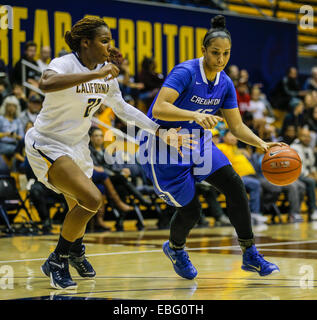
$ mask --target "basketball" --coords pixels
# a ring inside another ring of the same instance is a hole
[[[297,180],[301,173],[302,163],[300,158],[297,152],[293,149],[287,146],[277,146],[269,149],[266,153],[262,161],[262,172],[265,178],[271,183],[275,185],[282,186],[288,185],[292,183]]]

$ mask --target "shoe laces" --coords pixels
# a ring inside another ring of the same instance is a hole
[[[55,273],[57,280],[67,279],[71,280],[71,278],[70,274],[67,260],[61,262],[60,268],[56,268]]]
[[[181,264],[184,268],[191,264],[188,253],[184,250],[179,250],[179,252],[176,251],[177,259],[178,257]]]
[[[84,271],[85,272],[89,272],[90,270],[90,264],[85,256],[86,255],[83,255],[79,257],[73,257],[74,261],[77,263],[78,267]]]
[[[79,262],[79,266],[84,272],[88,272],[89,271],[89,267],[88,262],[85,258],[83,261]]]
[[[258,263],[265,267],[269,266],[270,265],[272,264],[264,259],[264,255],[259,253],[256,249],[255,251],[251,253],[253,254],[251,254],[252,258],[253,259]]]

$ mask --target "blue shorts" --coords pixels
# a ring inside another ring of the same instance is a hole
[[[94,170],[93,171],[92,180],[102,194],[105,195],[106,193],[104,182],[108,177],[108,176],[105,172],[101,172]]]
[[[140,141],[140,147],[138,151],[139,160],[147,176],[152,181],[156,194],[168,204],[172,206],[181,207],[189,203],[193,198],[195,194],[195,183],[200,182],[222,167],[231,164],[227,158],[216,146],[212,141],[212,136],[211,132],[206,130],[196,141],[199,143],[194,150],[186,148],[182,148],[184,158],[178,155],[176,148],[170,147],[166,148],[166,144],[159,138],[152,135],[142,133]]]

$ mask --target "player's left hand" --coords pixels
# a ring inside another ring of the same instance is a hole
[[[289,147],[289,145],[283,142],[265,142],[265,143],[261,145],[262,150],[265,152],[266,152],[271,148],[275,146],[285,146]]]
[[[176,129],[174,128],[170,128],[169,130],[165,130],[159,129],[159,135],[163,140],[166,144],[170,145],[176,148],[181,157],[185,157],[184,156],[181,150],[181,147],[185,147],[190,149],[194,149],[196,147],[192,145],[194,144],[198,144],[198,142],[194,140],[193,139],[194,135],[192,134],[183,134],[178,132],[182,129],[180,127]]]

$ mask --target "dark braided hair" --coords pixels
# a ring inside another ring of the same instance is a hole
[[[103,19],[96,17],[85,17],[77,22],[72,28],[71,31],[67,31],[65,35],[65,41],[72,51],[79,52],[80,48],[81,39],[86,38],[91,40],[95,38],[96,34],[96,29],[102,26],[104,26],[109,29],[108,25],[107,25]]]
[[[203,40],[203,44],[206,49],[209,45],[211,40],[218,37],[230,39],[229,40],[231,44],[231,37],[230,33],[226,28],[226,24],[225,17],[221,15],[218,15],[211,19],[211,27],[206,34]]]

